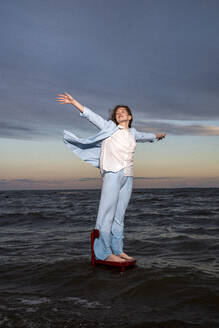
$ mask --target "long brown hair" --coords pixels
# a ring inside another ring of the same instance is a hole
[[[132,121],[133,117],[131,110],[127,105],[118,105],[113,108],[115,109],[110,110],[111,114],[110,113],[110,118],[108,118],[116,123],[117,126],[118,124],[118,122],[116,120],[116,113],[117,109],[123,107],[121,108],[125,108],[128,114],[132,116],[131,120],[129,122],[129,128],[131,128]]]

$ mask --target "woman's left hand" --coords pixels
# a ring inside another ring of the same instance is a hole
[[[164,137],[165,139],[166,133],[159,133],[155,135],[157,136],[156,137],[158,141],[163,139]]]

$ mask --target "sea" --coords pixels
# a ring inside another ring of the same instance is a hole
[[[81,327],[172,328],[219,328],[219,188],[177,188],[175,189],[133,189],[125,217],[124,244],[124,251],[137,259],[136,266],[121,272],[117,267],[91,266],[90,235],[95,226],[101,190],[46,190],[0,191],[0,328],[77,328]]]

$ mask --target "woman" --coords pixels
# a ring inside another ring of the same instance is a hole
[[[69,94],[65,92],[64,94],[58,94],[57,101],[61,104],[71,104],[77,108],[80,112],[80,116],[86,117],[92,123],[101,130],[95,135],[82,140],[68,131],[64,131],[64,141],[69,148],[78,156],[82,159],[100,169],[103,180],[101,195],[96,223],[96,227],[100,232],[100,237],[95,239],[94,248],[95,257],[100,260],[115,261],[119,262],[128,261],[134,259],[123,251],[123,246],[124,216],[131,196],[133,181],[133,157],[136,146],[136,142],[152,142],[156,140],[160,140],[165,137],[166,133],[159,133],[157,134],[140,132],[131,127],[132,121],[132,114],[130,108],[125,105],[119,105],[114,108],[110,120],[105,120],[100,116],[78,102]]]

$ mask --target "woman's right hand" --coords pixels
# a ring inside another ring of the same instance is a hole
[[[65,94],[59,94],[57,98],[56,96],[57,101],[61,104],[71,104],[75,106],[82,114],[84,110],[84,106],[74,99],[71,95],[66,92],[63,93]]]
[[[73,104],[74,106],[74,100],[72,96],[66,92],[63,93],[65,94],[59,94],[57,98],[56,96],[57,101],[61,104]]]

